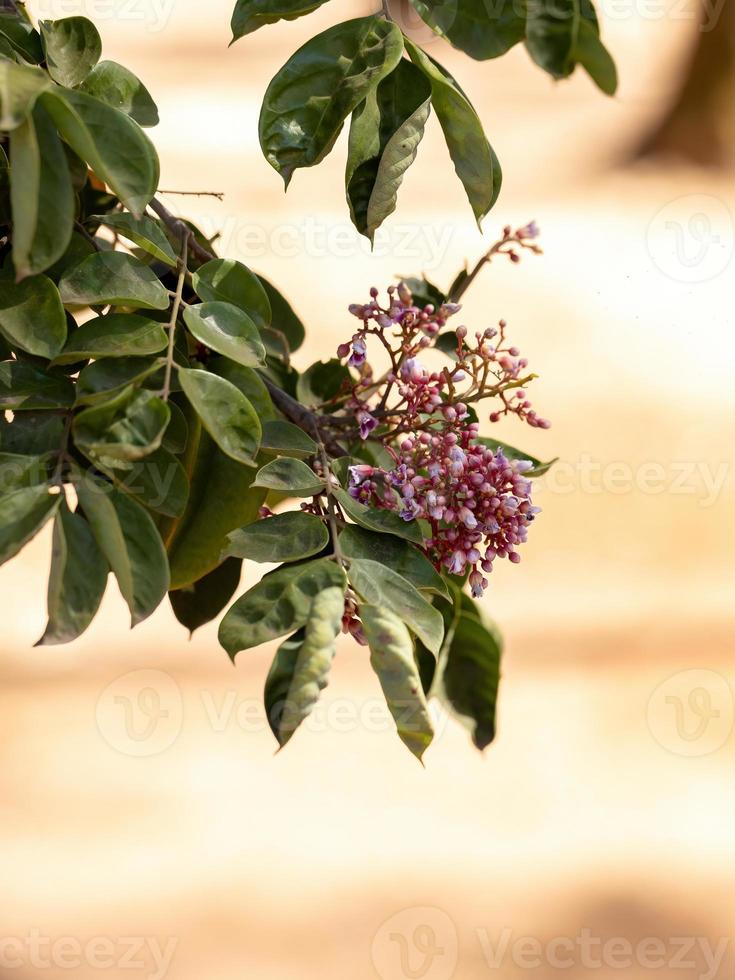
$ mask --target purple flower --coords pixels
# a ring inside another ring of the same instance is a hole
[[[357,412],[356,416],[359,426],[360,437],[364,440],[367,439],[371,432],[377,427],[378,423],[376,419],[367,411],[362,410]]]
[[[374,474],[375,470],[373,466],[366,464],[358,464],[349,466],[350,480],[353,485],[359,485],[366,479],[370,477]]]
[[[349,359],[348,364],[353,367],[357,368],[361,366],[365,363],[367,350],[364,338],[358,334],[353,337],[352,344],[352,353]]]

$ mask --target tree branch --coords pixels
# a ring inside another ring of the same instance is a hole
[[[158,200],[154,197],[148,205],[158,216],[161,220],[181,241],[187,239],[190,252],[202,262],[207,262],[217,257],[212,252],[201,246],[192,230],[182,220],[177,218]]]

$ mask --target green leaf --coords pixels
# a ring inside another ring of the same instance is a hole
[[[436,33],[450,41],[452,45],[477,60],[485,60],[501,56],[516,44],[524,39],[526,23],[524,4],[517,0],[495,0],[491,3],[474,0],[411,0],[412,4],[422,18]]]
[[[103,61],[98,64],[82,84],[83,91],[129,116],[142,127],[156,126],[159,121],[158,109],[148,90],[136,76],[126,68],[112,61]]]
[[[408,631],[402,620],[388,608],[371,605],[362,605],[359,611],[371,652],[371,665],[378,677],[389,708],[395,720],[399,737],[414,755],[420,760],[433,738],[433,728],[413,651],[413,645]]]
[[[42,411],[23,411],[15,414],[12,422],[7,421],[0,412],[0,446],[5,453],[25,455],[41,455],[58,451],[62,441],[65,424],[64,418],[56,412]]]
[[[174,401],[170,400],[168,403],[171,415],[171,418],[164,434],[162,445],[168,450],[173,453],[183,453],[186,448],[188,440],[188,424],[183,411]]]
[[[186,396],[198,414],[203,425],[224,453],[242,464],[256,466],[255,458],[260,447],[261,423],[251,403],[231,382],[207,371],[195,369],[178,369],[179,381]]]
[[[169,588],[169,573],[166,555],[160,536],[151,517],[142,506],[126,494],[77,471],[73,482],[84,514],[89,522],[98,545],[115,575],[121,592],[131,612],[131,625],[135,626],[146,618],[156,609]]]
[[[193,289],[204,302],[222,302],[231,304],[248,314],[251,319],[259,329],[268,326],[271,321],[271,309],[267,294],[258,277],[243,264],[234,260],[224,259],[215,259],[206,263],[193,273],[192,280]]]
[[[81,91],[56,88],[41,94],[40,99],[54,121],[61,135],[81,159],[85,160],[99,178],[106,183],[130,211],[140,216],[158,188],[159,164],[155,149],[137,124],[124,113]]]
[[[353,525],[348,525],[339,536],[339,543],[343,556],[352,559],[367,559],[384,564],[410,582],[417,590],[432,593],[449,600],[450,596],[444,581],[429,560],[415,547],[389,534],[381,534]]]
[[[350,381],[350,374],[346,366],[337,359],[333,358],[326,361],[319,361],[313,364],[302,374],[298,378],[296,388],[296,395],[299,401],[308,407],[315,407],[326,403],[333,399],[341,390],[344,384]]]
[[[106,561],[99,549],[88,523],[80,514],[70,512],[64,500],[55,516],[51,565],[47,595],[48,622],[43,635],[36,645],[54,645],[73,641],[87,629],[98,610],[106,588],[109,569]]]
[[[446,294],[424,276],[420,278],[414,277],[401,277],[410,290],[413,296],[414,304],[422,308],[427,305],[431,304],[437,309],[445,303],[448,297]]]
[[[297,511],[285,513],[256,521],[228,534],[228,545],[224,554],[263,563],[291,562],[315,555],[322,551],[329,543],[329,533],[323,521],[313,515]]]
[[[222,552],[227,544],[227,534],[239,527],[257,519],[259,509],[265,497],[265,491],[251,486],[257,470],[239,464],[220,451],[212,439],[201,428],[196,417],[189,418],[190,435],[184,465],[190,477],[190,493],[187,508],[182,518],[166,531],[166,540],[170,558],[172,588],[179,589],[193,584],[220,564]]]
[[[363,600],[369,604],[391,610],[433,653],[438,654],[444,634],[444,623],[441,615],[411,583],[390,568],[376,561],[365,559],[351,559],[348,572],[350,583]]]
[[[12,132],[10,138],[11,184],[11,202],[13,218],[13,262],[19,279],[45,270],[61,258],[69,246],[73,228],[75,202],[70,173],[65,152],[51,120],[42,106],[38,104],[26,121]]]
[[[558,457],[546,462],[541,461],[535,457],[525,452],[498,440],[486,437],[478,437],[476,441],[495,452],[500,450],[508,460],[525,460],[529,461],[533,464],[533,468],[527,471],[524,475],[528,477],[538,477],[544,475],[557,462]]]
[[[3,59],[0,63],[0,131],[11,131],[21,125],[31,113],[39,95],[51,85],[48,75],[41,69]],[[0,23],[7,23],[3,18]]]
[[[327,685],[344,609],[344,587],[329,587],[314,597],[305,626],[297,644],[287,642],[280,647],[266,681],[265,692],[266,711],[270,726],[281,748],[285,746],[304,719],[311,713],[322,691]]]
[[[234,384],[251,403],[262,423],[265,424],[275,416],[275,411],[268,391],[258,374],[250,368],[245,367],[224,357],[210,359],[208,367],[215,374]]]
[[[312,12],[320,7],[327,0],[237,0],[231,22],[233,37],[232,43],[242,37],[255,31],[263,26],[275,23],[280,20],[292,20]]]
[[[161,369],[165,363],[164,358],[141,358],[137,357],[111,358],[107,357],[87,365],[80,371],[77,382],[77,405],[89,405],[106,401],[132,384],[139,384]]]
[[[67,408],[72,405],[75,397],[74,385],[67,378],[50,375],[38,370],[30,364],[20,361],[1,361],[0,366],[0,409],[26,410],[33,409]]]
[[[345,513],[360,526],[379,533],[390,534],[420,545],[423,539],[419,524],[415,520],[406,522],[395,512],[366,506],[352,498],[348,492],[338,488],[334,488],[333,493]]]
[[[88,221],[103,224],[112,229],[121,236],[134,243],[153,257],[171,266],[176,266],[177,258],[159,223],[151,218],[145,216],[138,217],[126,212],[115,212],[107,214],[90,216]]]
[[[140,390],[131,386],[109,401],[85,409],[74,417],[73,430],[75,443],[81,451],[96,458],[110,457],[117,460],[137,460],[149,455],[159,448],[170,417],[170,411],[166,403],[152,392]]]
[[[288,185],[295,169],[317,165],[331,150],[347,117],[382,79],[396,67],[403,53],[403,37],[397,24],[371,16],[340,23],[311,39],[297,51],[272,79],[264,97],[259,124],[260,143],[265,157]]]
[[[93,23],[85,17],[74,16],[52,21],[40,21],[39,25],[46,63],[51,78],[60,85],[72,88],[82,83],[99,60],[102,50],[102,43],[99,33]]]
[[[500,672],[500,661],[502,646],[497,636],[490,632],[479,620],[467,615],[460,615],[455,627],[441,675],[442,697],[457,715],[468,721],[473,731],[473,743],[482,750],[493,741],[496,731],[496,709]]]
[[[269,420],[264,423],[261,444],[262,448],[284,455],[306,457],[314,455],[318,448],[315,442],[303,430],[289,422],[278,420]]]
[[[165,331],[160,323],[134,314],[112,314],[94,318],[84,323],[72,333],[64,349],[54,360],[54,365],[63,365],[93,358],[107,358],[138,357],[158,353],[167,347],[168,339]]]
[[[431,86],[423,73],[410,62],[403,58],[391,74],[384,78],[380,83],[354,111],[351,122],[346,176],[346,191],[352,221],[356,228],[373,242],[375,232],[396,207],[397,195],[405,172],[415,159],[431,109]]]
[[[135,498],[150,510],[174,518],[181,517],[186,509],[189,492],[188,480],[183,466],[175,456],[165,448],[162,447],[142,459],[130,461],[88,452],[88,457],[101,472],[112,478],[117,486]]]
[[[246,367],[255,367],[264,365],[266,352],[255,323],[246,313],[231,303],[216,301],[187,307],[184,312],[184,320],[190,332],[200,343],[213,350]]]
[[[253,485],[274,490],[289,496],[304,497],[311,497],[324,491],[325,484],[306,463],[299,459],[286,457],[280,457],[264,466],[259,470]]]
[[[430,81],[432,90],[432,105],[439,119],[456,172],[464,187],[478,224],[489,211],[497,199],[500,189],[502,177],[497,159],[483,132],[482,125],[476,112],[460,87],[448,72],[407,38],[406,49],[411,59]]]
[[[611,96],[616,93],[618,82],[617,69],[614,61],[600,39],[596,16],[594,20],[584,18],[580,20],[575,44],[572,54],[573,59],[583,66],[597,86],[606,94]]]
[[[271,310],[271,320],[273,327],[286,337],[290,352],[296,351],[303,343],[305,336],[305,329],[303,324],[283,295],[268,281],[261,275],[257,276],[267,296]]]
[[[193,584],[182,589],[169,592],[170,603],[178,621],[189,630],[191,636],[195,630],[216,618],[232,597],[240,582],[242,563],[240,559],[230,558]]]
[[[233,660],[239,651],[251,648],[305,626],[309,618],[313,600],[319,593],[331,587],[340,588],[344,594],[346,586],[345,573],[339,565],[330,559],[324,558],[300,564],[284,566],[266,575],[260,583],[241,596],[229,609],[220,625],[218,640]]]
[[[8,279],[0,279],[0,332],[13,348],[19,348],[31,354],[50,359],[57,355],[64,345],[67,334],[66,318],[58,290],[52,282],[43,275],[26,278],[17,284]]]
[[[0,495],[47,482],[48,476],[48,469],[47,460],[44,456],[7,453],[2,452],[0,456]]]
[[[62,301],[66,304],[81,306],[101,305],[132,306],[148,309],[165,310],[169,305],[168,292],[153,271],[133,256],[123,252],[106,251],[92,254],[62,276],[59,285]]]
[[[59,494],[50,494],[48,485],[39,485],[14,491],[0,497],[0,565],[14,557],[28,541],[38,533],[57,509],[61,498]]]
[[[589,0],[562,0],[550,6],[539,0],[528,0],[526,47],[534,62],[556,79],[566,78],[573,72],[578,62],[584,66],[598,86],[608,94],[613,95],[617,86],[617,75],[614,63],[599,38],[599,26],[594,7]]]
[[[0,14],[0,34],[7,40],[14,50],[24,59],[31,62],[40,63],[43,59],[43,52],[39,34],[33,27],[30,20],[24,12],[20,14],[4,12]]]

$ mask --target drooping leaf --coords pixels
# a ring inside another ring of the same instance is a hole
[[[266,682],[266,710],[271,727],[281,747],[285,746],[301,723],[311,713],[323,689],[327,686],[329,674],[334,656],[336,639],[340,631],[344,605],[344,587],[327,587],[314,597],[298,648],[287,646],[283,654],[279,650]],[[272,699],[275,692],[278,700]]]
[[[54,359],[54,364],[59,365],[68,364],[92,358],[140,357],[158,353],[167,347],[168,339],[165,331],[160,323],[134,314],[119,314],[113,313],[88,320],[72,333],[65,347]]]
[[[358,594],[368,604],[392,611],[433,653],[438,654],[444,634],[444,623],[441,615],[410,582],[387,566],[369,559],[350,559],[348,574],[350,583]]]
[[[13,220],[13,260],[17,277],[23,278],[46,270],[64,255],[72,235],[75,203],[68,163],[62,144],[48,115],[42,105],[37,105],[25,121],[11,133],[10,141],[11,181],[11,201]]]
[[[320,553],[329,543],[329,533],[323,521],[313,515],[297,511],[281,514],[256,521],[228,534],[228,545],[224,554],[258,562],[275,563],[296,561]]]
[[[257,276],[268,298],[271,310],[271,322],[274,328],[286,337],[290,352],[297,351],[305,339],[305,329],[303,324],[283,295],[266,279],[261,275]]]
[[[275,412],[270,396],[266,387],[256,371],[223,357],[210,359],[209,367],[212,373],[216,374],[233,384],[251,403],[263,425],[274,418]]]
[[[93,620],[105,592],[109,570],[108,565],[97,544],[88,522],[81,515],[71,512],[63,500],[54,521],[52,555],[47,598],[48,620],[46,628],[37,645],[54,645],[73,641],[85,631]]]
[[[340,23],[309,40],[292,56],[271,81],[264,97],[259,124],[260,143],[265,157],[288,185],[295,169],[318,164],[331,150],[347,117],[382,79],[396,67],[403,53],[403,36],[397,24],[371,16]]]
[[[192,284],[195,292],[205,303],[218,302],[229,303],[246,313],[259,329],[268,326],[271,321],[271,309],[267,294],[258,277],[240,262],[228,259],[215,259],[206,263],[193,273]]]
[[[598,86],[607,94],[613,95],[617,86],[617,75],[614,62],[600,40],[598,20],[592,3],[588,0],[562,0],[550,6],[539,0],[527,0],[527,20],[526,47],[534,62],[556,79],[566,78],[573,72],[578,62],[584,66]]]
[[[304,497],[314,496],[324,490],[324,481],[319,478],[309,466],[300,459],[288,457],[281,457],[267,464],[259,470],[253,485],[277,491],[289,496]]]
[[[100,456],[92,452],[86,453],[97,469],[114,480],[116,486],[133,496],[150,510],[176,519],[184,513],[188,499],[189,488],[186,474],[181,462],[163,446],[142,459],[130,461],[108,456]]]
[[[294,631],[307,624],[314,598],[321,592],[331,587],[346,590],[345,572],[336,562],[326,558],[280,568],[269,574],[257,585],[242,596],[231,606],[220,625],[218,640],[233,660],[238,652]]]
[[[230,303],[215,301],[187,307],[184,312],[184,320],[189,330],[196,339],[207,347],[246,367],[255,367],[264,365],[266,352],[256,325],[250,317],[242,310]]]
[[[196,629],[216,618],[232,597],[240,582],[242,563],[240,559],[229,558],[212,571],[191,585],[185,588],[169,592],[170,603],[178,621],[189,630],[191,636]]]
[[[131,612],[131,625],[135,626],[153,612],[167,592],[169,585],[169,572],[165,550],[159,534],[152,519],[145,509],[128,495],[94,479],[90,475],[75,471],[74,483],[83,512],[91,527],[98,545],[115,575],[121,592]]]
[[[443,579],[428,559],[414,546],[389,534],[380,534],[355,525],[347,525],[339,536],[339,544],[343,555],[348,558],[367,559],[384,564],[410,582],[418,591],[436,594],[449,600],[450,596]]]
[[[378,677],[390,711],[395,720],[399,737],[414,755],[420,760],[433,738],[433,728],[413,651],[413,646],[408,630],[401,619],[387,607],[367,604],[360,607],[360,614],[371,651],[370,663]]]
[[[455,626],[441,675],[442,697],[457,715],[468,722],[473,732],[473,740],[476,746],[482,750],[493,741],[496,731],[496,709],[500,672],[500,661],[502,649],[498,636],[489,631],[478,619],[462,614]]]
[[[31,112],[40,94],[51,85],[48,75],[40,69],[23,64],[18,64],[4,57],[0,62],[0,130],[11,131],[24,123]],[[0,24],[8,23],[2,18]]]
[[[25,544],[39,532],[59,506],[60,495],[50,494],[48,485],[37,485],[13,491],[0,497],[0,566],[12,558],[22,549]]]
[[[157,107],[148,90],[134,74],[123,66],[112,61],[101,61],[92,71],[82,84],[82,88],[86,93],[123,112],[129,116],[142,127],[152,127],[158,125],[159,119]]]
[[[54,284],[43,275],[26,278],[16,284],[8,279],[0,279],[0,332],[13,348],[19,348],[31,354],[50,359],[56,356],[66,342],[67,330],[66,319],[59,292]]]
[[[188,423],[182,409],[171,399],[168,403],[171,417],[163,437],[162,444],[168,451],[176,454],[185,452],[188,440]]]
[[[484,60],[498,57],[504,54],[524,38],[526,25],[525,4],[517,0],[411,0],[412,4],[422,18],[436,33],[450,41],[452,45],[477,60]]]
[[[498,161],[483,131],[482,125],[476,112],[460,87],[448,72],[423,51],[407,39],[406,49],[412,61],[430,80],[432,91],[432,105],[439,119],[456,172],[464,187],[478,224],[493,206],[499,195],[502,177]]]
[[[46,63],[51,78],[60,85],[73,88],[82,83],[99,60],[102,49],[102,43],[99,33],[93,23],[85,17],[74,16],[52,21],[40,21],[39,25]]]
[[[250,486],[257,470],[237,463],[220,451],[214,442],[205,432],[196,442],[198,449],[194,468],[190,480],[189,502],[184,514],[168,534],[172,587],[177,589],[189,586],[217,567],[227,543],[227,535],[235,529],[256,519],[266,491]]]
[[[508,444],[492,438],[484,437],[478,437],[477,442],[496,452],[500,449],[508,460],[525,460],[529,461],[533,464],[533,468],[527,471],[524,475],[530,477],[538,477],[544,475],[557,461],[558,457],[548,461],[544,462],[531,455]]]
[[[327,0],[236,0],[231,23],[233,42],[244,36],[253,32],[263,26],[275,23],[280,20],[292,20],[312,12],[320,7]]]
[[[425,75],[408,60],[402,59],[394,70],[373,89],[352,114],[346,175],[346,192],[352,220],[356,228],[373,242],[375,232],[396,207],[397,195],[405,173],[415,159],[430,112],[431,102],[431,86]]]
[[[360,526],[370,530],[393,535],[419,545],[423,542],[423,538],[419,524],[415,520],[406,522],[395,512],[366,506],[352,498],[347,491],[340,489],[334,489],[333,493],[345,513]]]
[[[223,452],[240,463],[251,466],[256,466],[255,457],[259,449],[262,430],[260,420],[251,403],[232,383],[210,372],[197,369],[178,369],[179,381],[186,396],[198,414],[204,426]]]
[[[137,217],[127,212],[114,212],[107,214],[90,216],[89,221],[103,224],[112,229],[122,237],[134,243],[153,257],[171,266],[175,266],[177,262],[177,257],[158,222],[146,216]]]
[[[137,460],[149,455],[159,448],[170,417],[169,406],[153,392],[137,389],[131,386],[109,401],[85,409],[75,416],[72,429],[75,442],[79,449],[97,459],[107,457],[119,460]]]
[[[140,216],[158,188],[159,164],[157,154],[150,141],[134,121],[123,112],[80,90],[55,88],[41,94],[40,99],[54,121],[60,133],[79,157],[88,163],[98,177],[106,183],[131,212]]]
[[[264,422],[261,443],[262,448],[276,452],[281,455],[304,457],[313,456],[318,450],[317,444],[303,430],[289,422],[275,419]]]
[[[0,410],[5,409],[21,410],[67,408],[73,404],[75,395],[73,383],[65,378],[51,375],[37,369],[30,364],[20,361],[9,360],[0,362]]]
[[[80,306],[96,305],[131,306],[147,309],[166,310],[169,305],[168,292],[153,271],[133,256],[123,252],[106,251],[92,254],[64,274],[59,283],[59,289],[63,303]]]
[[[579,25],[575,44],[572,54],[573,59],[583,66],[597,86],[606,94],[612,96],[617,91],[618,77],[615,62],[600,39],[596,18],[582,16]]]

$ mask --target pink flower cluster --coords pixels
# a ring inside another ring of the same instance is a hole
[[[531,483],[523,474],[533,465],[527,461],[509,461],[500,449],[495,451],[478,442],[476,422],[463,427],[450,423],[437,433],[424,432],[401,441],[397,467],[388,471],[367,465],[355,465],[350,468],[350,493],[356,499],[369,505],[397,511],[405,520],[424,519],[431,525],[431,537],[424,545],[437,566],[459,576],[470,570],[469,580],[473,596],[480,597],[489,583],[483,573],[490,573],[495,558],[506,558],[515,563],[521,560],[516,547],[526,541],[527,528],[540,510],[531,501]]]
[[[474,406],[487,399],[495,399],[490,422],[512,413],[534,428],[548,428],[550,423],[536,414],[524,388],[535,376],[525,372],[529,364],[516,347],[506,343],[506,321],[468,337],[467,327],[459,326],[453,334],[440,332],[461,307],[455,302],[418,306],[405,282],[389,287],[387,306],[380,305],[377,288],[371,290],[369,303],[350,305],[349,312],[361,322],[351,341],[340,345],[337,354],[360,374],[343,406],[356,423],[360,438],[378,440],[394,460],[393,467],[359,464],[350,467],[349,493],[360,502],[397,512],[406,521],[417,519],[427,522],[431,531],[424,548],[437,567],[456,575],[468,574],[473,596],[479,597],[489,583],[486,577],[497,557],[519,562],[518,546],[526,540],[528,527],[539,511],[531,500],[530,461],[509,460],[501,450],[488,447],[480,438]],[[497,249],[514,258],[516,245],[537,250],[530,242],[539,232],[532,223],[513,233],[507,228]],[[377,379],[368,360],[368,340],[372,336],[381,344],[391,363],[387,371]],[[421,359],[426,349],[437,346],[455,362],[433,371],[426,368]]]

